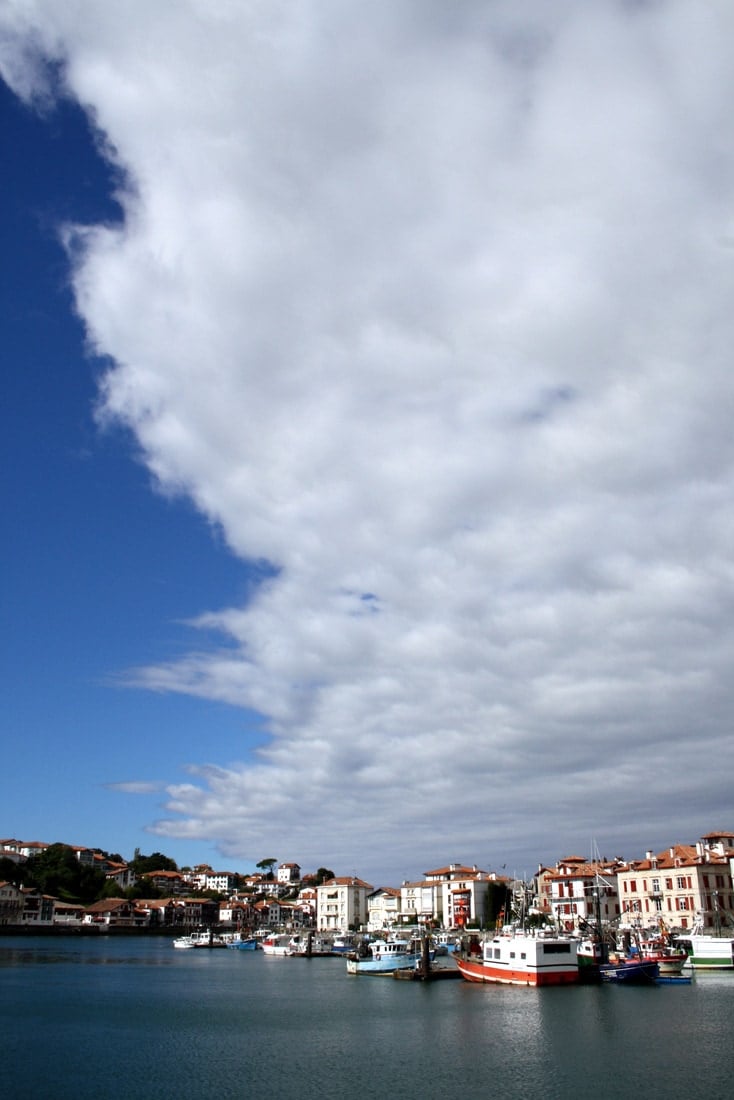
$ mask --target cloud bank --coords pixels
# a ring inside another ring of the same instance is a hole
[[[242,560],[267,568],[247,604],[202,615],[199,626],[220,631],[223,645],[136,672],[138,684],[253,708],[268,719],[269,742],[227,769],[196,763],[190,784],[171,786],[159,834],[215,840],[224,854],[258,860],[264,851],[374,877],[413,875],[438,861],[555,858],[597,836],[604,847],[641,849],[731,826],[734,540],[732,500],[734,152],[731,135],[733,8],[721,2],[578,0],[443,4],[414,0],[117,4],[36,2],[4,8],[3,72],[24,98],[48,89],[48,61],[61,65],[66,90],[90,110],[106,154],[120,166],[124,225],[69,229],[76,298],[94,352],[110,359],[100,398],[102,415],[129,425],[161,490],[190,497]]]

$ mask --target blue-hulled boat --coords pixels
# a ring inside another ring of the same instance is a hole
[[[629,958],[625,957],[617,960],[599,964],[599,975],[603,981],[631,984],[642,984],[655,983],[659,975],[659,968],[656,961],[637,957]]]

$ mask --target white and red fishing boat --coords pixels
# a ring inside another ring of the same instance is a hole
[[[534,986],[542,986],[575,984],[579,982],[579,971],[577,953],[577,941],[573,938],[543,931],[533,931],[508,928],[481,942],[477,937],[472,937],[466,950],[454,954],[458,970],[467,981]]]
[[[683,948],[674,946],[671,940],[671,936],[662,918],[659,922],[659,931],[655,936],[645,939],[641,939],[639,943],[639,954],[642,959],[657,962],[660,977],[680,975],[684,967],[688,962],[688,954]]]
[[[284,957],[290,955],[290,944],[291,936],[288,934],[281,934],[271,933],[261,941],[261,948],[264,954],[270,956],[280,956]]]

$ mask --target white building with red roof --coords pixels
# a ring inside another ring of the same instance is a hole
[[[368,917],[367,897],[373,890],[373,886],[355,876],[331,878],[317,887],[317,926],[319,930],[330,932],[347,932],[351,930],[359,930],[367,925]]]

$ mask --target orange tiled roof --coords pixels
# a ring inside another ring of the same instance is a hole
[[[366,882],[365,881],[353,876],[348,876],[346,877],[335,877],[321,884],[324,886],[332,886],[336,885],[347,886],[351,885],[371,889],[371,885]]]

